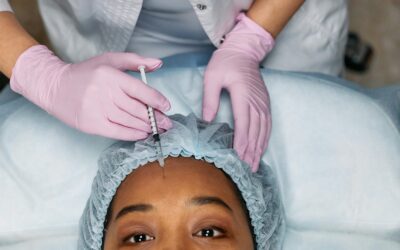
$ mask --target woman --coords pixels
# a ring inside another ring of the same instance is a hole
[[[233,131],[225,124],[210,124],[198,119],[192,114],[188,116],[175,115],[171,117],[174,123],[173,128],[162,135],[166,164],[163,169],[155,160],[157,155],[151,138],[133,143],[118,143],[103,153],[99,161],[99,170],[92,186],[92,192],[81,220],[79,244],[78,249],[122,249],[126,247],[137,249],[280,249],[283,226],[281,205],[272,172],[263,164],[258,174],[252,174],[232,149]]]
[[[0,12],[0,70],[11,79],[11,89],[21,94],[68,125],[85,132],[123,140],[144,139],[150,132],[145,104],[152,106],[159,111],[157,115],[160,127],[168,130],[172,123],[163,113],[170,108],[169,102],[162,94],[123,74],[123,70],[137,70],[138,65],[145,65],[150,72],[161,66],[160,59],[145,58],[129,53],[103,53],[109,51],[131,51],[146,56],[161,47],[169,53],[177,53],[218,47],[209,63],[204,80],[203,119],[212,121],[217,112],[221,89],[227,89],[231,95],[235,119],[235,147],[241,158],[255,168],[266,148],[271,126],[268,94],[259,72],[259,64],[273,48],[275,38],[305,0],[257,0],[215,1],[204,4],[193,1],[168,1],[168,7],[161,1],[144,1],[142,10],[142,1],[94,1],[86,2],[72,0],[68,1],[39,1],[54,47],[64,60],[82,63],[68,64],[61,60],[45,47],[40,45],[21,28],[12,14]],[[299,37],[296,32],[302,29],[305,39],[300,42],[308,45],[307,39],[320,41],[322,32],[324,50],[313,45],[297,47],[299,43],[280,49],[279,55],[290,54],[284,60],[276,59],[276,66],[287,65],[300,65],[317,70],[320,65],[325,65],[325,72],[339,73],[344,39],[343,25],[335,26],[331,16],[339,6],[343,6],[344,0],[331,3],[319,3],[320,1],[307,1],[308,10],[296,19],[298,28],[293,35]],[[0,1],[0,10],[10,10],[5,0]],[[186,31],[176,27],[177,23],[188,23]],[[167,15],[167,19],[157,18],[159,13]],[[161,57],[169,54],[156,53],[151,56]],[[345,13],[340,12],[339,19],[345,20]],[[310,64],[304,63],[311,58],[315,61]],[[294,53],[299,62],[292,61]],[[241,10],[247,10],[246,14],[239,14]],[[168,30],[163,29],[163,24],[168,26]],[[331,20],[325,24],[321,25],[327,19]],[[318,59],[312,56],[318,54]]]

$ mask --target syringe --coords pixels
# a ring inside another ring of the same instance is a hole
[[[147,109],[151,128],[152,130],[152,134],[153,138],[155,141],[157,152],[158,157],[158,161],[161,167],[164,167],[164,160],[162,152],[160,136],[159,135],[157,123],[154,112],[154,110],[151,106],[147,105]],[[147,80],[145,72],[145,67],[146,66],[142,65],[137,68],[140,72],[142,81],[147,85]]]

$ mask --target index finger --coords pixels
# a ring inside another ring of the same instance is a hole
[[[117,78],[116,80],[123,91],[131,97],[138,100],[143,103],[161,111],[165,112],[170,109],[170,103],[167,98],[155,89],[147,85],[142,81],[131,76],[125,73],[121,72],[120,74],[116,74]]]

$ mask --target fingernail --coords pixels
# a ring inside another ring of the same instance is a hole
[[[238,155],[241,160],[245,161],[245,152],[246,148],[244,147],[243,146],[240,142],[235,142],[237,143],[234,147]]]
[[[257,171],[259,167],[260,161],[259,160],[255,160],[253,163],[252,167],[252,171],[253,173],[257,172]]]
[[[253,163],[252,159],[250,159],[249,155],[246,155],[245,158],[245,163],[246,161],[251,168],[253,167]]]
[[[165,119],[162,119],[160,123],[160,127],[161,127],[166,130],[167,130],[171,129],[173,125],[171,121],[167,118],[163,118]]]
[[[162,61],[157,59],[152,59],[157,61],[151,66],[150,65],[150,69],[153,71],[158,69],[162,67],[163,63]]]
[[[166,119],[165,124],[165,129],[167,129],[167,130],[172,128],[173,127],[173,123],[168,119]]]
[[[209,112],[205,111],[203,113],[203,120],[207,122],[211,122],[212,120],[212,116]]]
[[[209,123],[211,122],[211,121],[210,117],[206,117],[208,116],[204,117],[203,116],[203,120]]]
[[[171,107],[170,103],[168,101],[164,101],[162,105],[162,111],[165,112],[169,111]]]

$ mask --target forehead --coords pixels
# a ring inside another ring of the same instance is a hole
[[[169,157],[166,161],[163,169],[155,162],[146,164],[133,172],[124,180],[118,189],[115,198],[116,203],[120,203],[119,200],[128,200],[136,202],[159,202],[163,200],[167,197],[170,202],[172,197],[192,197],[198,195],[206,195],[219,196],[232,202],[237,199],[234,189],[233,183],[226,177],[224,173],[212,164],[191,158],[180,157],[176,158]]]

